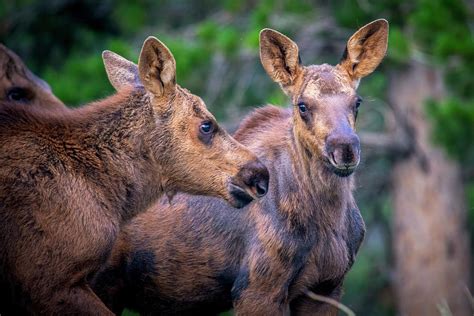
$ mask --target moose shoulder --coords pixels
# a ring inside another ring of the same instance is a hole
[[[373,71],[383,59],[387,46],[388,24],[386,20],[377,20],[361,28],[348,41],[344,57],[337,66],[319,65],[304,66],[299,63],[298,46],[283,34],[266,28],[260,34],[260,53],[262,64],[271,78],[278,83],[291,99],[292,107],[285,109],[269,106],[256,110],[243,121],[234,137],[255,152],[272,174],[267,195],[241,212],[234,212],[218,199],[179,195],[171,206],[162,201],[124,227],[108,261],[94,280],[93,289],[117,314],[125,307],[135,309],[144,314],[176,315],[211,314],[231,308],[239,315],[280,315],[297,314],[336,315],[337,311],[329,305],[310,300],[305,294],[308,290],[339,300],[344,277],[354,261],[365,232],[365,226],[352,194],[353,186],[353,173],[360,161],[360,143],[354,127],[361,101],[356,92],[360,79]]]
[[[103,56],[109,78],[118,93],[104,100],[93,103],[76,110],[47,111],[48,104],[39,104],[33,107],[21,106],[15,99],[0,103],[0,215],[2,222],[0,229],[0,314],[89,314],[110,315],[111,313],[91,290],[87,282],[107,259],[120,227],[126,220],[144,210],[165,192],[170,196],[178,191],[221,197],[235,207],[243,207],[255,198],[263,196],[267,191],[268,171],[256,156],[221,129],[200,98],[176,84],[174,58],[166,46],[152,36],[144,42],[138,66],[111,52],[105,52]]]

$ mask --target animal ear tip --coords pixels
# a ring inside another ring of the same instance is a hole
[[[150,52],[156,50],[163,51],[161,52],[166,52],[170,55],[172,55],[171,52],[167,46],[157,38],[153,36],[148,36],[144,42],[143,47],[146,51]]]
[[[152,36],[148,36],[145,40],[144,42],[144,46],[147,45],[147,46],[149,45],[156,46],[156,45],[161,43],[156,37]]]
[[[386,19],[382,18],[376,20],[371,23],[372,24],[377,27],[380,28],[388,29],[389,25],[389,23]]]
[[[104,50],[102,53],[102,58],[105,59],[111,56],[112,54],[113,53],[109,50]]]
[[[279,34],[278,32],[272,29],[268,28],[265,28],[261,30],[259,34],[260,39],[265,39],[275,35]]]

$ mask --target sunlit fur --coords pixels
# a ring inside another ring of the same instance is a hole
[[[305,294],[307,290],[336,299],[340,298],[344,277],[352,265],[365,233],[364,222],[352,195],[353,181],[352,176],[340,177],[329,168],[325,160],[325,137],[343,121],[351,128],[355,127],[353,109],[356,84],[360,78],[353,75],[358,67],[370,67],[372,71],[383,58],[387,45],[387,21],[379,20],[364,27],[351,37],[350,43],[356,43],[361,34],[369,48],[378,50],[377,54],[366,54],[371,60],[365,60],[361,54],[357,66],[345,59],[336,67],[326,65],[306,67],[298,64],[298,50],[296,44],[282,34],[272,30],[262,30],[260,42],[262,63],[272,79],[279,83],[291,99],[293,106],[287,109],[270,106],[255,110],[243,121],[235,135],[236,139],[253,150],[267,166],[271,174],[269,191],[264,198],[236,213],[218,199],[179,194],[171,206],[163,200],[136,218],[123,228],[109,260],[93,281],[93,289],[118,315],[125,307],[137,310],[142,314],[177,315],[211,315],[232,308],[237,315],[290,315],[336,315],[337,311],[329,305],[309,299]],[[297,105],[302,97],[313,111],[310,124],[303,121]],[[366,76],[370,68],[366,68],[362,73]],[[344,54],[354,56],[354,51]]]

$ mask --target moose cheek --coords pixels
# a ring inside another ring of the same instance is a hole
[[[309,115],[301,115],[301,117],[304,123],[308,125],[310,123],[310,119]]]
[[[308,129],[311,129],[313,125],[313,121],[310,113],[308,112],[304,113],[305,114],[300,113],[300,115],[301,119]]]

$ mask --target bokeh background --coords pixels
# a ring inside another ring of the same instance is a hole
[[[382,0],[378,1],[362,0],[307,1],[301,0],[256,0],[252,1],[212,0],[195,1],[173,0],[104,0],[100,1],[58,0],[43,1],[24,0],[0,1],[0,41],[19,55],[33,71],[48,82],[57,96],[72,108],[114,92],[107,80],[100,53],[107,48],[135,62],[143,41],[149,35],[156,36],[168,46],[176,58],[178,83],[202,97],[212,112],[231,131],[237,127],[240,120],[255,107],[269,103],[288,107],[289,100],[264,72],[258,57],[258,33],[264,26],[279,30],[297,42],[304,64],[338,63],[348,38],[360,27],[377,18],[386,18],[390,23],[389,48],[386,59],[374,73],[362,81],[359,90],[364,100],[359,116],[358,127],[362,140],[363,160],[357,174],[356,197],[367,226],[367,235],[354,266],[346,278],[343,302],[359,315],[433,314],[450,315],[472,315],[471,270],[470,256],[473,252],[474,202],[474,2],[467,0]]]

